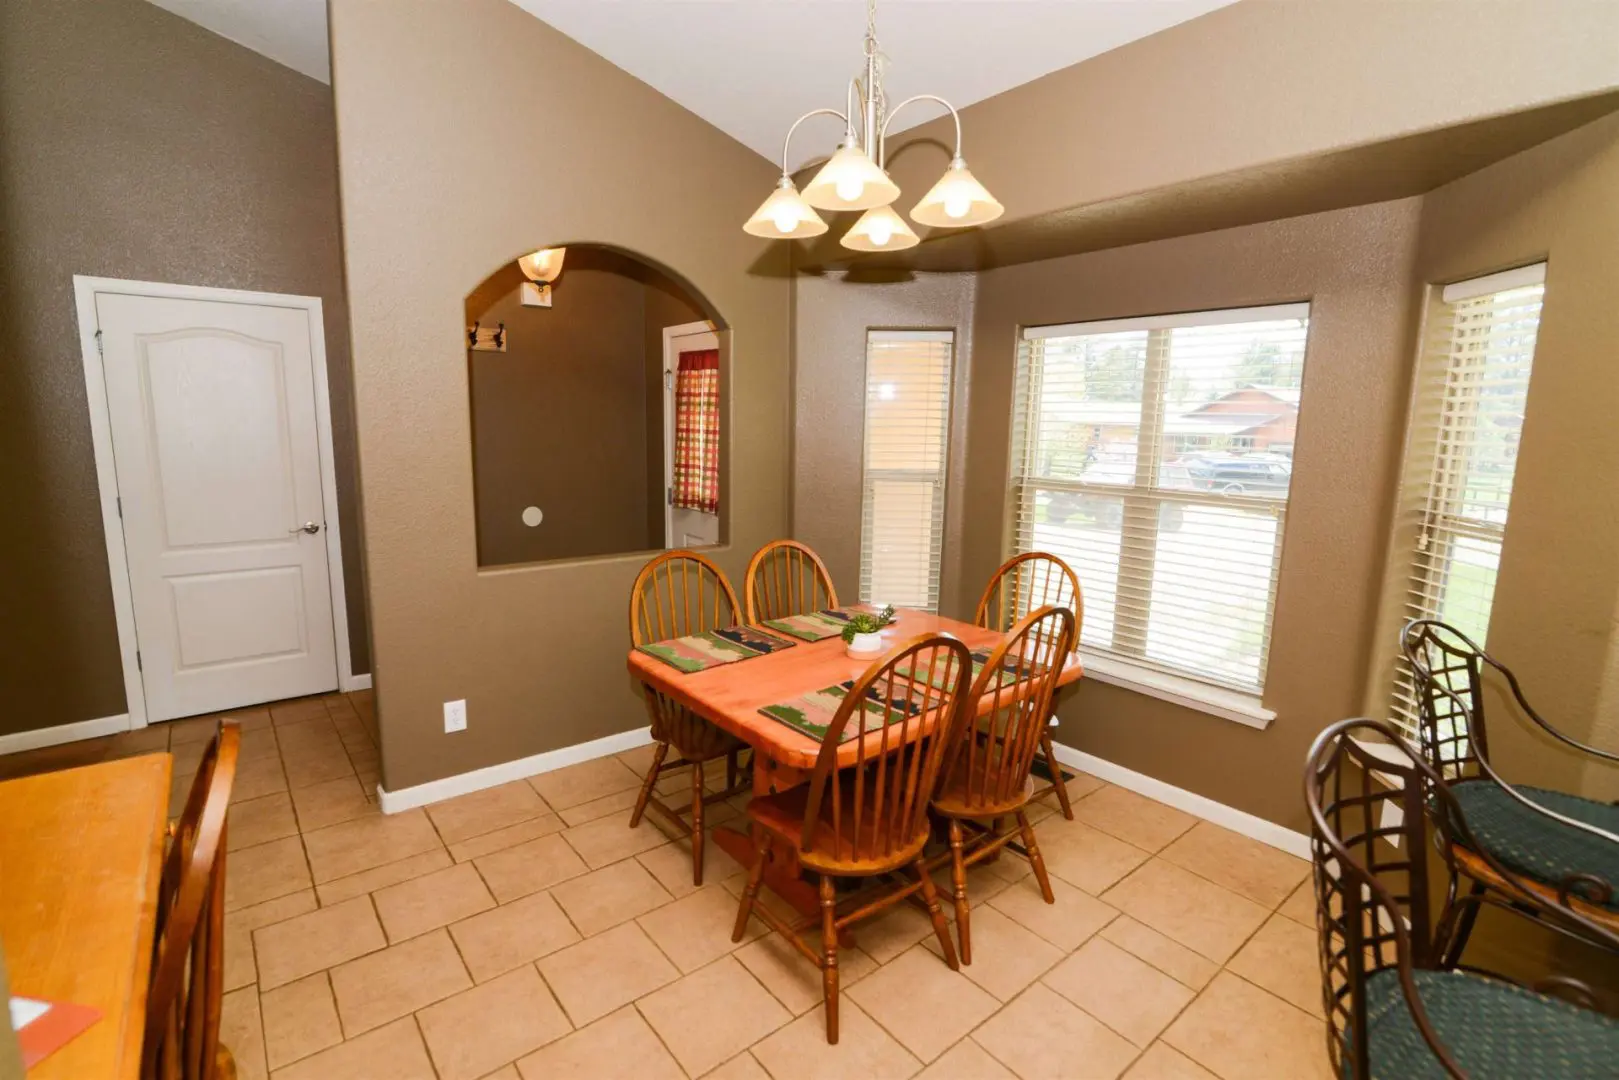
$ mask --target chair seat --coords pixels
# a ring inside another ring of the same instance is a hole
[[[1421,1000],[1441,1043],[1471,1080],[1595,1080],[1612,1077],[1619,1058],[1619,1020],[1520,987],[1460,972],[1417,971],[1412,974]],[[1397,971],[1388,968],[1371,975],[1366,982],[1369,1075],[1376,1080],[1445,1080],[1449,1077],[1413,1021]],[[1346,1054],[1345,1071],[1348,1075],[1350,1062]]]
[[[1453,784],[1450,788],[1479,844],[1511,871],[1554,888],[1571,873],[1593,874],[1615,886],[1615,892],[1605,906],[1611,911],[1619,911],[1619,845],[1541,817],[1525,807],[1488,779]],[[1518,787],[1518,791],[1529,800],[1562,815],[1619,834],[1619,807],[1545,789]]]
[[[868,784],[863,803],[864,813],[859,836],[853,836],[855,803],[853,784],[840,784],[840,821],[844,838],[840,849],[833,843],[838,837],[833,833],[831,807],[823,802],[820,826],[808,848],[799,845],[811,785],[802,784],[784,792],[754,797],[748,804],[747,813],[754,822],[796,847],[801,864],[820,873],[832,875],[864,876],[881,873],[907,865],[917,859],[930,834],[925,820],[916,836],[893,839],[891,853],[876,856],[878,823],[871,819],[870,808],[874,800],[873,784]],[[850,851],[850,838],[855,841],[854,852]]]
[[[1025,777],[1023,784],[1008,799],[991,802],[984,800],[981,791],[976,791],[969,797],[967,781],[963,771],[958,770],[939,790],[932,803],[932,809],[943,816],[955,818],[976,819],[1012,815],[1026,805],[1036,789],[1032,776]]]

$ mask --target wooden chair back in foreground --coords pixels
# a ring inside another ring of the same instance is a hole
[[[961,721],[961,710],[971,672],[971,656],[960,641],[947,635],[923,635],[900,645],[854,680],[825,731],[818,760],[808,782],[783,792],[753,799],[747,809],[761,842],[767,833],[795,852],[800,867],[820,876],[821,935],[819,952],[766,905],[755,905],[766,863],[768,843],[758,843],[732,937],[739,942],[753,913],[783,935],[822,970],[828,1043],[838,1042],[838,933],[853,922],[876,914],[920,892],[949,966],[959,966],[936,891],[924,864],[923,848],[931,832],[926,808],[936,786],[944,753]],[[915,880],[856,892],[853,909],[839,915],[834,878],[879,878],[909,867]],[[839,745],[857,740],[855,763],[839,769]]]
[[[752,626],[767,620],[838,607],[837,595],[829,573],[819,556],[807,546],[792,540],[777,540],[765,545],[752,558],[747,569],[744,588],[746,620]]]
[[[1073,613],[1075,647],[1083,626],[1083,593],[1077,575],[1063,559],[1045,552],[1031,552],[1016,556],[1003,564],[992,577],[977,606],[974,621],[980,626],[1006,633],[1031,612],[1048,605],[1068,608]],[[1036,799],[1055,792],[1062,812],[1069,821],[1074,817],[1067,787],[1062,780],[1062,770],[1055,758],[1049,725],[1040,738],[1040,760],[1052,783],[1034,793]]]
[[[1030,768],[1047,729],[1052,695],[1074,642],[1075,619],[1068,607],[1044,606],[1027,615],[990,654],[961,708],[965,720],[947,754],[932,810],[948,822],[953,893],[962,964],[971,964],[970,917],[966,867],[997,853],[1019,837],[1047,904],[1056,901],[1025,807],[1034,794]],[[1018,833],[997,831],[996,821],[1009,816],[1017,820]]]
[[[692,839],[694,885],[702,885],[704,849],[704,807],[744,791],[750,785],[739,777],[738,755],[745,744],[683,705],[643,685],[655,754],[633,808],[629,826],[636,829],[649,808]],[[740,610],[734,589],[721,569],[696,551],[678,550],[660,553],[643,568],[633,585],[630,603],[631,642],[636,646],[737,625]],[[664,771],[689,764],[693,773],[689,806],[674,808],[653,797],[656,782]],[[706,791],[705,763],[723,757],[727,760],[727,779],[724,791]],[[677,752],[674,761],[667,758],[671,747]]]
[[[160,881],[152,974],[148,993],[141,1076],[145,1080],[233,1080],[236,1070],[228,1050],[218,1042],[223,982],[226,851],[226,817],[236,773],[240,742],[240,725],[225,721],[209,745],[199,765],[185,808],[175,825]]]
[[[1591,1009],[1596,999],[1590,988],[1568,976],[1555,974],[1529,989],[1495,972],[1455,970],[1445,958],[1459,907],[1456,901],[1457,868],[1447,844],[1436,845],[1440,858],[1429,858],[1430,809],[1462,837],[1471,840],[1462,809],[1438,774],[1386,724],[1358,718],[1327,727],[1309,751],[1304,778],[1305,801],[1312,823],[1312,858],[1329,1054],[1335,1076],[1363,1080],[1376,1076],[1446,1076],[1522,1080],[1610,1076],[1619,1054],[1619,1022]],[[1548,928],[1619,945],[1619,939],[1574,913],[1556,908],[1527,890],[1515,889],[1511,901],[1532,908]],[[1437,869],[1445,880],[1430,880]]]

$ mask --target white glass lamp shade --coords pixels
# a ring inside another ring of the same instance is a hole
[[[983,224],[995,220],[1004,212],[1004,208],[970,172],[963,161],[956,159],[941,178],[913,208],[910,215],[917,223],[933,227],[956,228]]]
[[[565,256],[565,248],[540,249],[519,258],[518,262],[521,270],[532,281],[547,283],[554,281],[561,272]]]
[[[826,163],[804,189],[804,198],[810,205],[823,210],[864,210],[890,204],[900,195],[899,188],[870,157],[856,146],[846,143]]]
[[[828,226],[798,192],[788,177],[783,176],[775,189],[744,225],[744,231],[751,235],[771,239],[795,239],[812,237],[826,233]]]
[[[912,247],[919,243],[919,237],[891,207],[883,206],[870,209],[860,217],[840,242],[844,247],[859,251],[877,252],[896,251]]]

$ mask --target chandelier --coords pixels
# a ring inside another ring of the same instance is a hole
[[[955,143],[951,162],[944,175],[909,212],[917,224],[940,228],[957,228],[983,224],[998,218],[1004,209],[971,173],[961,155],[961,125],[958,111],[942,98],[927,94],[913,96],[890,108],[883,86],[884,58],[878,47],[875,30],[875,0],[868,0],[868,18],[864,42],[865,70],[849,82],[845,112],[823,107],[805,114],[792,124],[783,143],[782,175],[774,190],[743,227],[748,234],[771,239],[800,239],[824,234],[829,227],[815,210],[860,210],[865,211],[840,241],[843,247],[858,251],[896,251],[916,245],[920,238],[891,206],[901,193],[885,170],[886,134],[893,117],[908,105],[926,100],[944,106],[955,122]],[[845,135],[839,147],[800,194],[788,173],[790,138],[805,121],[824,114],[844,121]]]

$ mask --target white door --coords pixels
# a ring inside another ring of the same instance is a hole
[[[338,686],[317,428],[309,310],[268,305],[99,293],[95,297],[120,505],[148,720],[163,720],[330,690]]]
[[[719,345],[717,335],[708,323],[698,323],[667,329],[665,340],[665,424],[666,546],[671,549],[710,546],[719,544],[719,515],[685,508],[677,508],[672,503],[672,489],[675,436],[675,385],[680,353],[718,350]],[[722,421],[720,439],[729,437]]]

